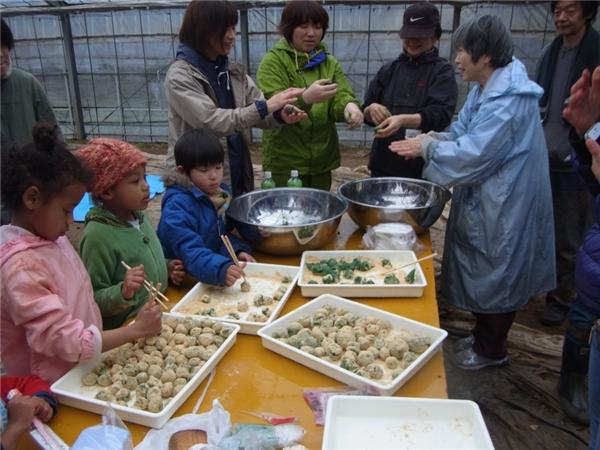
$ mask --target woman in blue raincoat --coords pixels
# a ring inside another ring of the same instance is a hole
[[[426,179],[454,189],[452,205],[446,233],[443,266],[442,290],[449,302],[459,308],[471,311],[477,317],[472,335],[457,341],[455,363],[463,369],[474,370],[507,363],[506,339],[517,310],[536,294],[548,291],[555,286],[554,233],[546,144],[538,113],[538,100],[544,91],[530,80],[522,63],[513,56],[513,44],[509,33],[498,17],[482,16],[462,25],[455,33],[454,37],[457,54],[455,62],[464,80],[476,83],[458,117],[447,133],[431,133],[408,140],[392,142],[389,150],[408,158],[422,157],[425,161],[423,175]]]

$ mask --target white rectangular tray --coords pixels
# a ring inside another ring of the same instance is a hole
[[[434,449],[493,450],[494,447],[478,406],[475,402],[464,400],[427,399],[415,398],[348,396],[333,396],[328,401],[322,450],[427,450]]]
[[[287,276],[292,279],[286,291],[282,296],[280,300],[273,303],[270,318],[265,322],[255,322],[244,320],[237,320],[229,318],[216,316],[209,318],[219,321],[232,323],[240,326],[240,333],[256,335],[259,329],[273,321],[279,314],[292,293],[297,281],[299,270],[297,266],[280,265],[259,263],[248,263],[244,269],[245,274],[249,279],[253,275],[264,273],[279,273],[283,276]],[[187,313],[181,312],[182,307],[202,296],[206,291],[206,285],[200,282],[198,282],[176,305],[170,312],[182,315],[190,315]],[[222,290],[225,292],[240,293],[240,288],[241,280],[239,280],[233,285]],[[250,297],[253,297],[252,290],[248,293]],[[191,315],[194,317],[207,317],[199,315]],[[253,308],[250,300],[250,312]]]
[[[261,338],[264,347],[337,380],[351,386],[366,389],[368,393],[378,395],[391,395],[396,391],[422,367],[441,347],[442,342],[447,336],[447,331],[355,302],[332,295],[324,294],[259,330],[258,334]],[[361,317],[369,316],[390,321],[392,329],[403,330],[425,337],[429,337],[432,342],[428,349],[423,353],[389,384],[384,384],[358,375],[329,362],[304,352],[273,337],[272,333],[281,328],[285,328],[291,322],[296,321],[301,315],[310,315],[325,305],[330,305],[343,308]]]
[[[356,251],[305,251],[302,255],[298,285],[301,289],[302,295],[306,297],[314,297],[326,293],[353,298],[360,297],[378,298],[383,297],[421,297],[427,284],[426,278],[419,263],[416,264],[415,284],[401,284],[387,285],[383,284],[365,285],[354,284],[350,281],[346,284],[316,284],[308,283],[305,272],[307,258],[314,257],[319,259],[340,258],[352,259],[356,257],[370,258],[376,260],[389,259],[394,267],[409,263],[417,259],[414,252],[402,250],[391,251],[371,250],[360,250]],[[355,272],[355,275],[360,275],[360,272]],[[406,269],[411,269],[409,265]]]
[[[193,376],[181,390],[165,406],[160,412],[155,413],[113,403],[111,405],[117,413],[121,419],[153,428],[161,428],[210,373],[220,360],[234,344],[236,340],[236,336],[239,331],[239,326],[232,324],[224,324],[232,330],[230,334],[219,348]],[[87,387],[82,385],[81,380],[82,376],[94,369],[109,352],[105,352],[97,359],[80,363],[68,372],[51,386],[52,392],[56,394],[60,403],[87,411],[102,414],[107,402],[93,398],[99,390],[98,386]],[[164,313],[163,317],[171,316],[178,317],[174,314]]]

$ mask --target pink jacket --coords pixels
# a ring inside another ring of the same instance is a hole
[[[88,275],[78,255],[66,237],[62,236],[53,242],[42,239],[22,228],[10,225],[0,226],[0,274],[1,278],[0,317],[0,355],[8,375],[20,375],[35,374],[53,383],[80,361],[84,361],[100,354],[102,321],[100,312],[94,300],[92,286]]]

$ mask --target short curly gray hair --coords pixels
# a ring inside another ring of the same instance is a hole
[[[459,26],[453,35],[453,40],[455,48],[461,48],[469,54],[475,63],[484,55],[490,57],[490,63],[493,68],[498,68],[506,66],[511,62],[514,51],[513,41],[507,28],[497,16],[485,15],[486,16],[477,17]]]

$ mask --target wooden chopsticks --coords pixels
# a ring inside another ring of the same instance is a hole
[[[437,254],[435,251],[434,253],[418,259],[409,263],[404,264],[400,266],[380,273],[377,275],[385,275],[415,264],[435,257]]]
[[[162,298],[165,302],[170,302],[169,298],[164,295],[160,290],[160,283],[158,283],[158,287],[156,287],[151,283],[144,278],[144,286],[152,298],[158,302],[166,311],[170,309],[159,299]],[[128,264],[121,260],[121,264],[126,270],[130,270],[132,268]]]
[[[238,259],[233,247],[227,235],[222,235],[220,236],[225,246],[236,266],[240,267],[241,269],[241,266]],[[247,281],[244,273],[242,270],[242,275],[243,281],[247,283]]]

